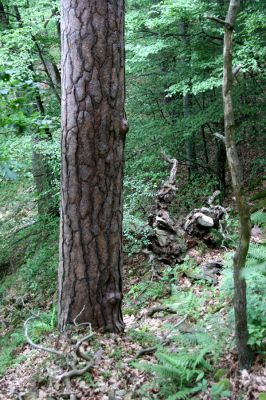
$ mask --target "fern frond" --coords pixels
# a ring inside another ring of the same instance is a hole
[[[251,215],[251,220],[252,222],[261,226],[266,226],[266,213],[261,210],[259,210],[255,212]]]
[[[168,397],[167,396],[167,400],[186,400],[190,395],[198,392],[201,390],[201,386],[195,386],[197,387],[189,388],[183,388],[176,393]]]

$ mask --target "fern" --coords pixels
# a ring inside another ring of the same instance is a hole
[[[188,349],[184,349],[178,353],[172,354],[165,352],[157,352],[156,355],[159,364],[143,363],[136,364],[137,367],[141,369],[157,375],[162,381],[162,390],[167,391],[167,400],[181,399],[185,399],[190,395],[201,390],[205,371],[208,371],[212,369],[210,363],[205,358],[210,349],[207,348],[201,348],[188,351]],[[169,381],[167,387],[165,385],[165,380]],[[178,391],[175,390],[178,386]]]
[[[251,243],[245,267],[242,272],[242,276],[246,279],[247,285],[247,308],[248,316],[249,338],[249,345],[256,347],[256,351],[265,349],[266,323],[266,311],[265,307],[266,287],[266,246],[263,244],[255,244]],[[227,257],[226,268],[224,271],[224,276],[221,289],[233,294],[232,258]]]
[[[257,225],[265,227],[266,225],[266,213],[261,210],[258,210],[251,215],[251,219],[253,223],[257,224]]]
[[[198,385],[192,388],[184,388],[180,390],[176,393],[167,397],[167,400],[186,400],[191,395],[196,393],[202,390],[202,385]]]

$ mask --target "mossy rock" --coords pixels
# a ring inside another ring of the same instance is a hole
[[[221,379],[226,377],[228,371],[226,369],[222,368],[220,369],[219,369],[215,372],[214,377],[215,382],[219,382]]]

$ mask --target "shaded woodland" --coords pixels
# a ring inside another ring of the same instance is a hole
[[[87,399],[120,400],[141,399],[264,400],[266,396],[266,218],[265,141],[266,77],[266,13],[264,0],[234,0],[92,1],[22,0],[0,0],[0,324],[0,399]]]

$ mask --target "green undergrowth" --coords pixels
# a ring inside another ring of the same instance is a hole
[[[20,352],[23,350],[23,346],[26,342],[24,331],[21,320],[17,327],[9,330],[8,329],[6,334],[2,334],[0,338],[0,377],[3,376],[8,368],[13,367],[22,362],[26,360],[27,356]],[[32,322],[29,330],[31,339],[36,343],[40,343],[47,335],[52,332],[56,329],[57,321],[55,307],[49,311],[40,313],[40,318]],[[29,315],[29,310],[22,314],[26,319]]]
[[[213,400],[231,397],[231,387],[229,379],[229,370],[221,368],[221,360],[224,353],[230,353],[235,347],[234,334],[232,261],[232,253],[227,252],[220,282],[215,285],[198,278],[200,272],[194,260],[186,256],[184,263],[171,267],[167,267],[155,281],[151,281],[147,273],[143,281],[132,286],[126,297],[127,303],[135,305],[129,314],[138,314],[139,308],[160,304],[172,309],[176,313],[176,317],[171,318],[162,312],[156,316],[161,320],[161,325],[155,329],[149,322],[144,320],[141,326],[129,329],[128,333],[132,340],[144,348],[156,347],[157,351],[155,355],[157,362],[139,361],[134,363],[135,367],[150,374],[150,385],[159,395],[155,398],[172,400],[179,399],[198,398],[199,392],[208,393]],[[251,243],[246,266],[243,273],[247,281],[247,290],[249,342],[254,354],[265,355],[266,313],[264,304],[266,283],[265,265],[266,253],[265,243]],[[258,214],[252,216],[252,222],[264,227],[264,215]],[[170,331],[170,341],[162,342],[161,336]],[[185,320],[177,329],[174,321]],[[184,275],[190,284],[185,285],[183,279]]]
[[[4,374],[7,368],[11,367],[24,360],[25,357],[20,355],[25,338],[23,328],[24,321],[36,310],[40,309],[40,320],[34,321],[32,332],[33,339],[38,342],[46,334],[51,332],[56,326],[56,314],[54,305],[57,288],[58,246],[58,219],[38,219],[30,226],[12,235],[7,235],[7,240],[0,243],[0,265],[5,266],[0,283],[0,307],[1,325],[0,352],[0,375]],[[11,259],[14,263],[10,266]],[[10,262],[3,263],[5,260]]]

